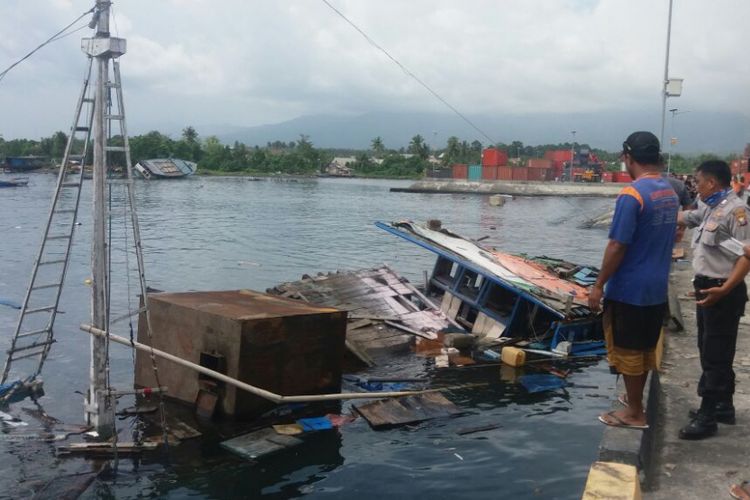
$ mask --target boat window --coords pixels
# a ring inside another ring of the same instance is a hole
[[[516,294],[494,283],[491,283],[485,300],[485,307],[488,311],[500,316],[509,316],[512,312],[517,296]]]
[[[460,307],[459,311],[456,317],[456,321],[468,329],[472,328],[477,318],[478,314],[478,310],[467,303],[462,303]]]
[[[433,279],[444,285],[449,286],[452,284],[456,276],[459,266],[452,261],[443,257],[439,257],[436,263],[433,274]]]
[[[483,277],[475,272],[466,269],[460,279],[458,286],[458,292],[468,298],[474,299],[478,297],[483,281]]]

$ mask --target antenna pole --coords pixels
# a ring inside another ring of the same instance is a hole
[[[125,39],[111,38],[109,32],[109,20],[110,0],[97,0],[95,13],[96,29],[95,38],[82,39],[82,50],[90,56],[96,59],[96,73],[93,127],[93,197],[92,288],[92,323],[102,329],[108,328],[108,315],[107,224],[106,182],[108,169],[107,154],[107,140],[108,130],[106,114],[109,91],[109,61],[125,53]],[[86,421],[95,427],[100,437],[106,439],[112,436],[114,419],[108,381],[107,345],[105,339],[92,337],[90,344],[91,355],[90,376],[90,385],[85,406]]]

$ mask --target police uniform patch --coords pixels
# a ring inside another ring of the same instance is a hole
[[[704,226],[707,231],[711,232],[715,231],[718,227],[719,226],[718,222],[712,219],[706,222],[705,226]]]
[[[737,222],[740,226],[744,226],[748,223],[746,211],[744,207],[742,207],[734,210],[734,215]]]

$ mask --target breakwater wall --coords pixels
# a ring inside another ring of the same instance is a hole
[[[582,183],[560,182],[510,181],[468,181],[448,179],[427,179],[418,181],[406,188],[390,188],[391,192],[434,193],[459,194],[481,194],[485,195],[500,194],[519,196],[568,196],[591,197],[616,197],[626,184],[618,183]]]

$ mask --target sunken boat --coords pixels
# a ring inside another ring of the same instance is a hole
[[[425,295],[440,304],[440,308],[448,317],[475,335],[497,339],[519,337],[530,339],[545,349],[566,354],[601,353],[602,328],[600,316],[588,308],[589,287],[596,281],[598,269],[543,256],[535,257],[505,253],[441,228],[436,224],[430,227],[407,221],[390,223],[377,222],[376,226],[435,253],[437,259],[426,286]]]
[[[154,159],[142,160],[134,165],[137,172],[145,179],[160,179],[183,178],[194,174],[197,169],[197,164],[186,160],[168,158],[170,159]]]

